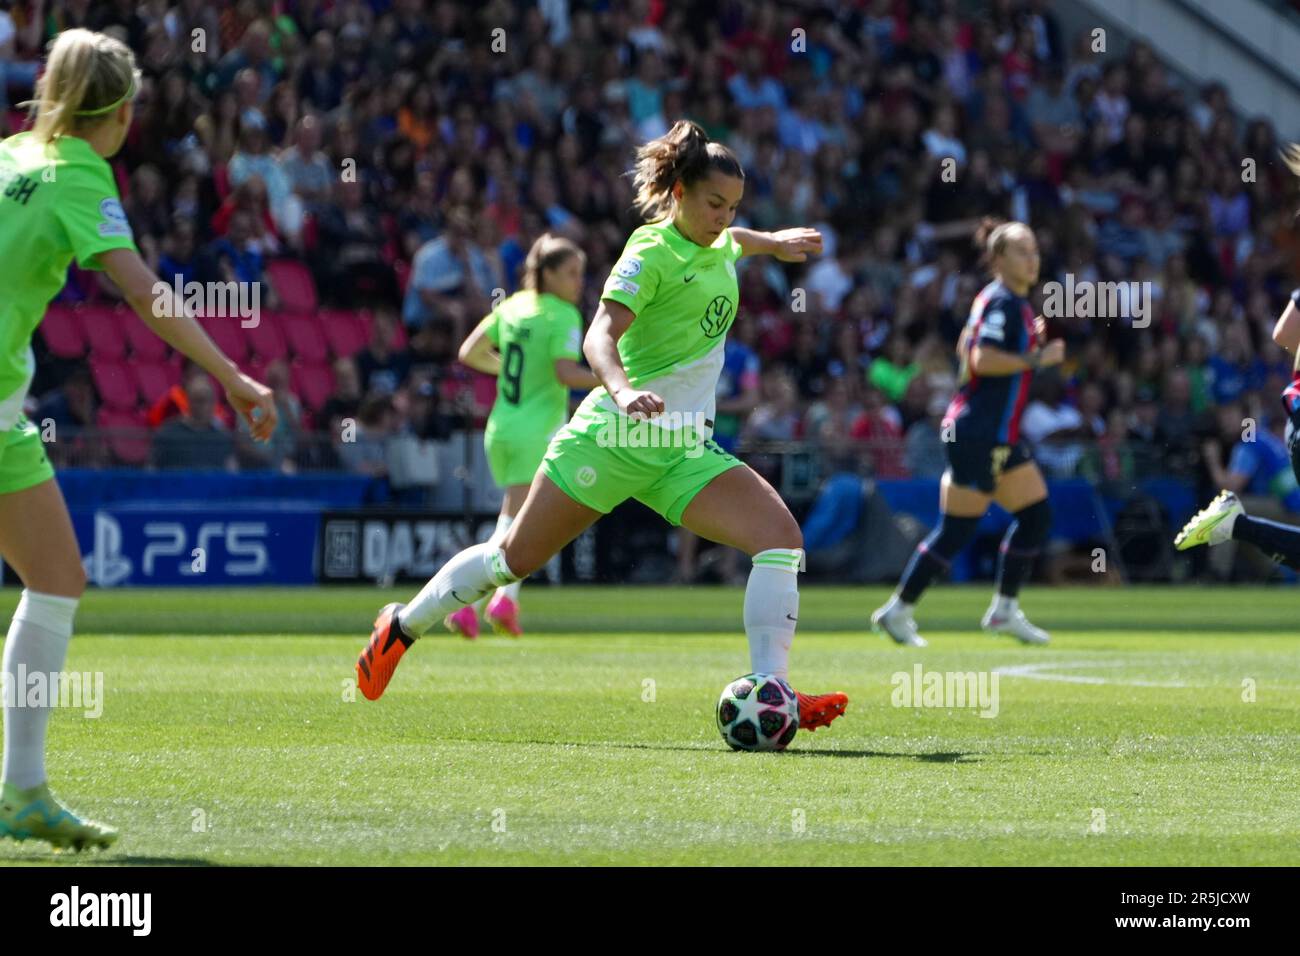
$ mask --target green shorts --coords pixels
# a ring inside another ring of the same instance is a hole
[[[642,422],[639,433],[634,424],[624,429],[613,428],[584,405],[552,439],[542,464],[543,473],[573,500],[604,514],[631,497],[660,514],[673,525],[680,525],[684,511],[697,494],[719,474],[744,464],[708,439],[699,438],[695,433],[673,435],[654,425]],[[617,415],[626,424],[630,420]]]
[[[553,428],[532,435],[501,432],[489,432],[485,434],[484,445],[489,467],[495,482],[501,488],[517,485],[530,485],[546,452],[551,439],[558,429]]]
[[[47,457],[38,426],[21,416],[11,429],[0,434],[0,494],[14,493],[34,486],[54,477],[54,470]]]

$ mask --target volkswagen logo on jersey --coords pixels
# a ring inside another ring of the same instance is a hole
[[[715,297],[710,303],[701,319],[701,327],[707,337],[716,338],[727,330],[734,313],[733,303],[726,297],[721,295]]]

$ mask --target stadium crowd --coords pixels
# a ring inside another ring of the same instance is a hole
[[[1262,442],[1281,443],[1280,393],[1292,371],[1269,331],[1300,269],[1296,191],[1268,119],[1238,117],[1222,85],[1190,90],[1142,41],[1096,53],[1090,33],[1066,37],[1049,0],[861,0],[857,2],[449,2],[445,0],[244,0],[216,5],[199,0],[21,0],[0,6],[0,67],[9,101],[0,122],[17,132],[44,45],[59,30],[78,25],[117,33],[135,49],[145,76],[132,131],[114,165],[139,249],[164,277],[265,283],[268,309],[291,311],[302,290],[281,288],[276,263],[302,262],[320,308],[358,316],[356,337],[327,335],[329,348],[248,349],[247,359],[280,393],[283,423],[269,452],[232,435],[205,377],[171,365],[170,380],[142,392],[132,418],[103,417],[105,382],[77,360],[44,355],[31,414],[73,424],[140,422],[160,430],[151,450],[155,465],[331,466],[383,473],[374,441],[402,432],[438,437],[487,415],[493,385],[455,362],[456,346],[503,291],[513,292],[530,242],[545,230],[573,237],[588,253],[587,317],[635,221],[628,175],[634,147],[687,115],[736,150],[748,173],[739,222],[759,228],[814,224],[825,234],[825,255],[808,265],[741,264],[741,305],[719,390],[718,438],[725,444],[804,440],[855,453],[863,470],[879,476],[935,476],[944,468],[939,420],[957,381],[953,345],[983,279],[969,238],[982,215],[1029,221],[1043,249],[1043,281],[1150,283],[1147,319],[1053,316],[1071,356],[1058,374],[1039,376],[1023,425],[1048,474],[1122,483],[1163,473],[1211,483],[1231,458],[1262,490],[1273,480],[1271,456],[1234,454],[1245,416],[1257,419]],[[111,301],[116,294],[100,277],[73,269],[61,306]],[[357,449],[336,440],[346,419],[373,441]]]

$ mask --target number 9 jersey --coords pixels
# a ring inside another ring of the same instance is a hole
[[[497,382],[497,396],[485,430],[485,447],[493,475],[499,487],[530,483],[545,453],[549,440],[568,418],[568,389],[556,379],[554,364],[557,359],[580,359],[582,319],[577,307],[554,295],[524,289],[508,298],[482,320],[480,327],[502,356]]]

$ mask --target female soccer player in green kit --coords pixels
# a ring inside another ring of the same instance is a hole
[[[725,335],[735,316],[739,296],[735,263],[742,255],[772,254],[782,261],[799,262],[821,250],[821,237],[814,229],[798,228],[769,233],[729,227],[743,194],[744,174],[734,154],[690,121],[678,121],[667,134],[640,147],[635,175],[638,207],[653,220],[634,231],[604,287],[601,303],[584,341],[584,352],[600,382],[551,442],[519,514],[501,542],[476,545],[453,557],[408,605],[390,604],[380,611],[369,643],[356,663],[359,686],[368,700],[380,697],[407,647],[438,621],[500,587],[530,574],[601,516],[631,497],[707,539],[745,551],[754,559],[743,604],[752,671],[785,678],[798,614],[797,573],[803,566],[802,532],[780,497],[758,474],[710,441],[716,386],[723,362]],[[847,696],[838,693],[816,696],[799,694],[800,729],[816,730],[844,712]]]
[[[500,544],[519,511],[552,437],[567,420],[569,388],[590,390],[601,382],[579,363],[582,335],[582,317],[576,306],[581,298],[586,257],[573,241],[545,234],[534,242],[524,264],[523,287],[484,318],[461,346],[458,358],[473,369],[498,376],[497,394],[483,440],[491,472],[504,493],[493,542]],[[519,614],[519,580],[499,588],[486,606],[485,616],[496,632],[522,636]],[[447,627],[471,640],[478,636],[478,612],[473,604],[447,615]]]
[[[0,552],[25,585],[7,635],[3,656],[5,692],[0,836],[41,839],[57,847],[109,846],[119,835],[113,828],[79,817],[64,807],[48,789],[44,762],[49,706],[17,705],[26,688],[19,675],[52,675],[62,669],[85,576],[71,520],[37,429],[21,414],[35,365],[30,340],[48,304],[64,285],[69,262],[106,272],[141,318],[163,339],[220,380],[234,408],[249,420],[254,438],[266,441],[277,423],[272,391],[241,373],[176,300],[166,304],[173,318],[156,318],[154,286],[159,281],[138,254],[107,160],[119,150],[130,126],[139,76],[131,49],[109,36],[75,28],[57,36],[38,87],[34,128],[0,142],[0,260],[6,270],[0,302]]]

